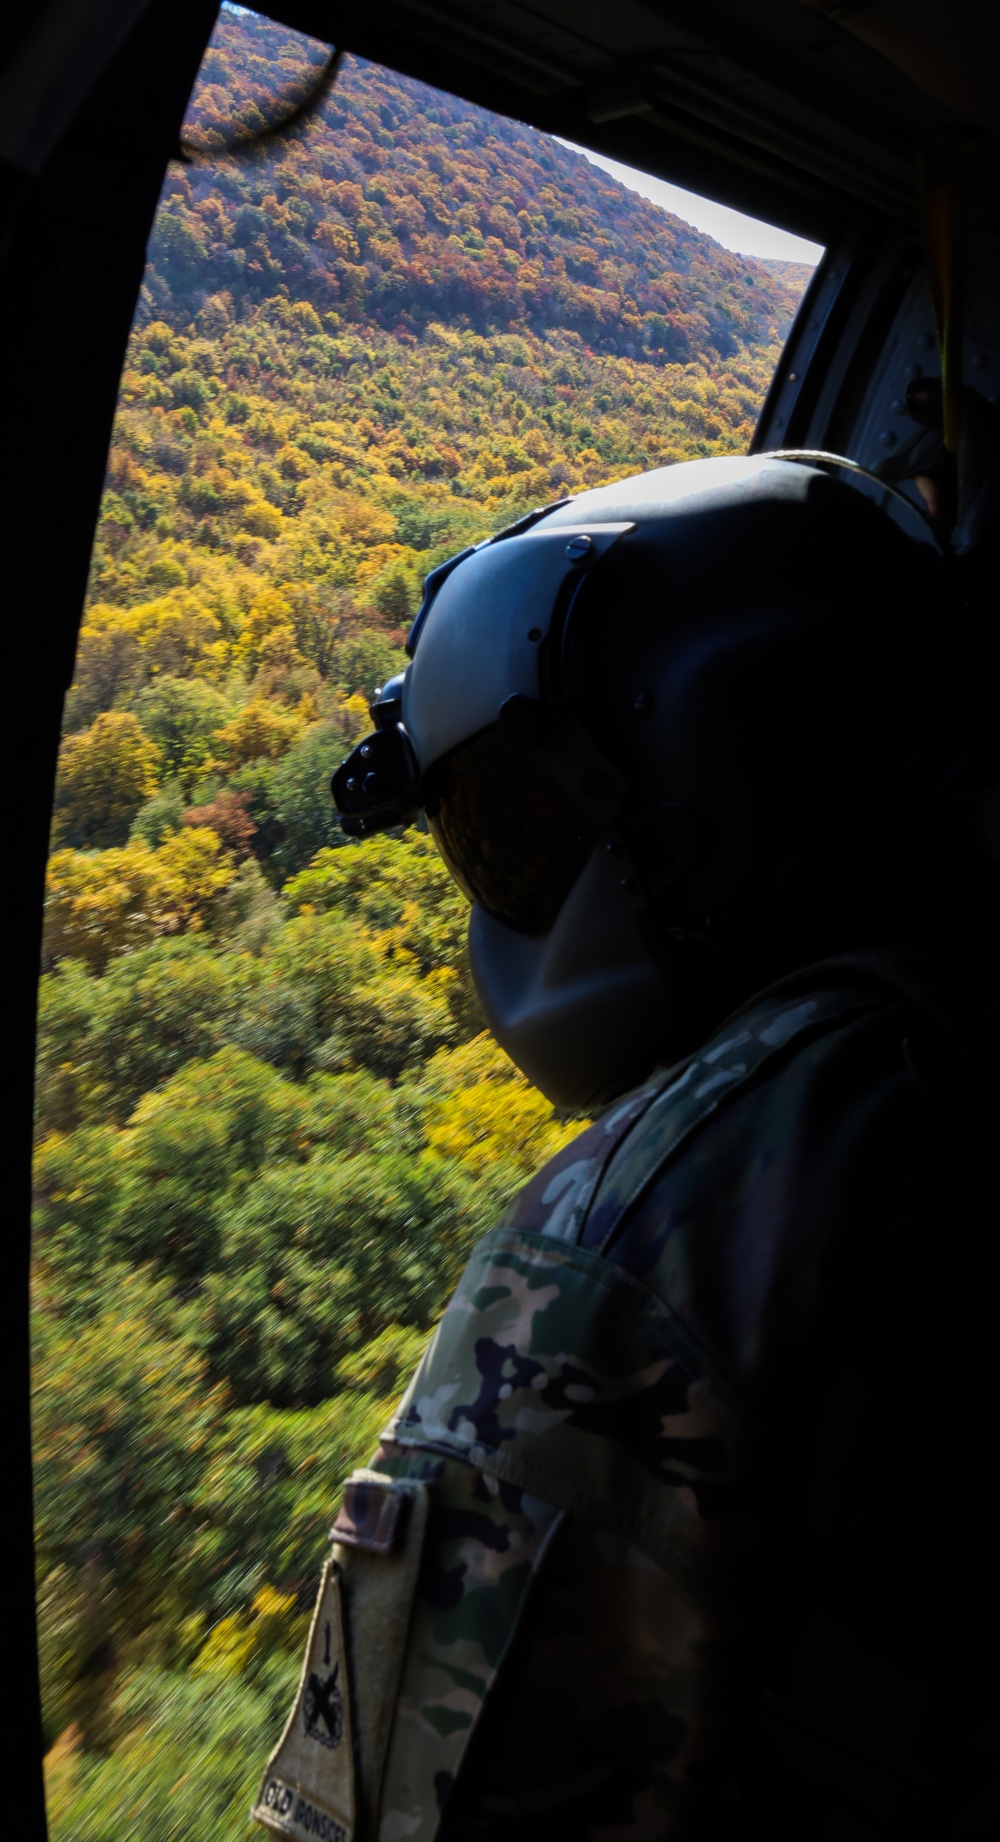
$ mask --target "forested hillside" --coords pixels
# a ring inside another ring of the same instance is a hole
[[[340,1479],[368,1450],[473,1241],[519,1181],[571,1132],[483,1035],[464,960],[464,902],[419,834],[346,847],[334,828],[329,773],[367,723],[366,696],[393,668],[427,568],[534,505],[653,464],[744,448],[806,272],[733,257],[544,137],[351,59],[316,116],[271,146],[170,169],[122,384],[75,682],[68,699],[52,838],[39,1056],[35,1331],[39,1576],[50,1804],[55,1842],[116,1842],[132,1833],[202,1842],[243,1836],[252,1784],[282,1717]],[[190,141],[205,148],[235,121],[258,127],[313,77],[324,50],[252,15],[222,14],[191,112]]]
[[[388,331],[419,333],[433,320],[465,318],[477,332],[565,329],[618,356],[692,360],[710,352],[718,359],[769,339],[794,309],[798,294],[778,269],[733,255],[545,136],[370,65],[348,59],[317,120],[293,134],[278,160],[197,166],[175,176],[165,190],[144,296],[150,310],[174,323],[187,323],[213,293],[226,292],[239,311],[283,293],[347,322],[373,321]],[[224,18],[204,62],[190,118],[192,146],[205,150],[230,136],[235,122],[253,130],[276,116],[276,95],[290,100],[305,91],[328,51],[269,23]]]

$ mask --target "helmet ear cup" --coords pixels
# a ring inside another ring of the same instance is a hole
[[[646,515],[611,498],[608,509],[633,511],[635,527],[584,582],[567,619],[562,646],[575,707],[627,785],[621,824],[645,891],[671,942],[684,934],[722,947],[782,945],[838,908],[861,847],[902,835],[912,809],[950,795],[971,746],[966,701],[951,644],[951,581],[938,554],[907,536],[856,490],[804,466],[749,460],[692,509],[670,503],[670,483]]]
[[[703,830],[691,810],[674,802],[663,802],[623,822],[622,829],[630,854],[648,894],[653,898],[660,892],[678,884],[697,863],[704,848]]]
[[[836,910],[849,883],[855,856],[850,840],[842,835],[826,840],[825,847],[789,854],[762,872],[755,883],[748,882],[739,894],[712,906],[701,920],[681,927],[678,932],[713,948],[749,955],[791,944],[823,924]]]
[[[845,841],[837,852],[825,857],[817,853],[804,853],[787,857],[779,864],[774,877],[774,899],[777,910],[793,926],[810,923],[831,906],[843,889],[850,849]]]

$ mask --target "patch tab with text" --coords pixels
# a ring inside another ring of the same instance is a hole
[[[281,1738],[268,1763],[260,1793],[252,1811],[253,1818],[272,1830],[301,1842],[353,1842],[355,1829],[354,1743],[339,1570],[334,1562],[328,1562],[324,1569],[295,1704]]]

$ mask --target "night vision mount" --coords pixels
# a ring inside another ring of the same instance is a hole
[[[341,764],[331,779],[331,792],[340,817],[341,830],[349,837],[359,838],[411,822],[419,806],[420,771],[410,741],[401,723],[403,674],[399,674],[377,691],[369,709],[375,728]]]

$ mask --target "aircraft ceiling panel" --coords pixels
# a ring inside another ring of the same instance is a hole
[[[877,49],[846,30],[853,9],[840,7],[836,21],[804,0],[715,0],[715,4],[644,4],[634,0],[392,0],[278,0],[269,10],[291,25],[464,97],[826,242],[864,213],[916,217],[915,151],[922,137],[969,128],[962,116]],[[995,181],[1000,141],[981,135],[980,157]],[[971,0],[957,0],[959,25]],[[962,36],[950,29],[952,49]]]

